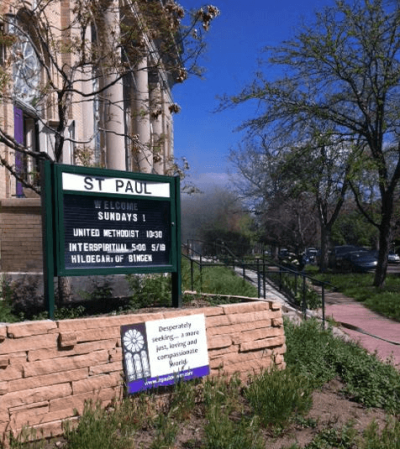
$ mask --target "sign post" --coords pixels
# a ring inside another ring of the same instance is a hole
[[[54,317],[54,287],[52,283],[54,276],[82,276],[139,273],[172,273],[172,302],[175,308],[181,306],[180,240],[180,178],[55,164],[46,161],[43,166],[43,187],[42,191],[43,229],[45,285],[50,318]],[[53,298],[49,293],[53,287]]]
[[[41,180],[42,221],[43,274],[44,295],[45,303],[49,315],[49,319],[54,319],[54,278],[55,274],[54,265],[54,251],[53,214],[52,175],[51,165],[50,161],[41,161],[41,171],[42,175]]]

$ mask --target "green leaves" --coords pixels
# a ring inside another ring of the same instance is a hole
[[[347,343],[339,339],[334,338],[330,331],[322,331],[318,322],[314,320],[309,320],[297,326],[289,322],[285,322],[285,333],[288,350],[285,356],[286,364],[290,367],[305,375],[315,387],[320,386],[337,376],[346,384],[345,392],[357,402],[361,403],[368,407],[380,407],[392,413],[400,413],[400,374],[392,364],[382,362],[355,343]]]

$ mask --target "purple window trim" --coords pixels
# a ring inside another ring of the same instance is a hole
[[[14,137],[17,142],[23,145],[24,143],[24,124],[23,111],[15,106],[14,107]],[[23,157],[21,153],[17,152],[15,154],[15,169],[18,174],[22,174],[24,168]],[[23,185],[17,181],[16,184],[16,197],[24,197],[23,189]]]

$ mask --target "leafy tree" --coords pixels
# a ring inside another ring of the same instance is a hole
[[[268,135],[270,141],[267,142],[265,135],[258,139],[252,138],[250,144],[231,152],[231,160],[240,176],[236,186],[244,197],[250,199],[261,221],[264,231],[263,241],[274,246],[287,246],[300,252],[309,246],[315,246],[319,235],[321,251],[321,269],[325,269],[328,261],[328,250],[332,228],[343,204],[348,187],[348,177],[350,172],[353,142],[333,135],[315,123],[300,135],[290,136],[297,139],[291,143],[288,136],[282,141],[279,131],[272,130]]]
[[[284,246],[295,247],[301,240],[302,230],[309,227],[303,224],[304,210],[297,209],[297,217],[295,217],[295,210],[296,202],[288,195],[289,185],[280,168],[283,158],[282,153],[264,136],[255,136],[243,142],[237,149],[230,152],[230,161],[234,168],[234,174],[231,179],[237,193],[247,206],[257,218],[258,230],[258,238],[264,243],[276,248]]]
[[[292,196],[296,197],[303,192],[307,192],[314,204],[314,212],[318,220],[319,225],[321,254],[320,261],[320,268],[323,272],[328,266],[329,247],[332,241],[332,231],[345,202],[349,188],[349,181],[352,171],[354,158],[360,151],[359,142],[331,134],[328,129],[322,132],[323,127],[311,128],[312,134],[295,147],[295,151],[292,150],[283,166],[283,171],[293,180]]]
[[[379,230],[379,262],[373,285],[382,287],[386,278],[388,253],[393,229],[394,193],[400,179],[399,100],[400,12],[399,3],[386,0],[356,0],[352,2],[337,0],[335,5],[317,13],[315,21],[311,26],[304,25],[292,39],[275,48],[265,49],[269,64],[282,68],[280,78],[269,80],[266,75],[259,74],[252,84],[246,88],[237,96],[225,99],[222,106],[233,106],[254,99],[259,101],[262,113],[243,124],[251,130],[265,129],[268,125],[281,128],[281,132],[299,133],[315,120],[328,126],[335,135],[361,142],[354,148],[357,152],[363,147],[364,158],[353,157],[361,163],[353,166],[353,172],[365,173],[363,163],[368,160],[368,173],[374,172],[375,188],[379,195],[380,208],[379,219],[375,220],[363,206],[365,202],[358,196],[365,193],[353,186],[352,190],[356,195],[357,203],[367,219]]]
[[[202,251],[211,254],[216,254],[216,243],[220,248],[222,243],[228,247],[235,255],[240,256],[244,254],[249,250],[254,237],[253,222],[252,218],[236,195],[231,191],[219,188],[210,193],[197,194],[183,199],[182,204],[182,234],[183,242],[187,242],[200,250],[201,249],[192,242],[198,240],[202,247]]]
[[[332,230],[332,240],[335,244],[340,245],[349,244],[359,246],[375,248],[377,244],[378,236],[377,229],[368,222],[365,219],[358,210],[349,210],[343,211],[342,212],[335,223]]]

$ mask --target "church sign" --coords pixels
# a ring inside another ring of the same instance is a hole
[[[54,271],[53,276],[78,276],[141,273],[178,273],[180,269],[180,211],[179,178],[173,177],[44,163],[44,186],[42,197],[45,224],[44,231],[45,257],[47,270]]]

